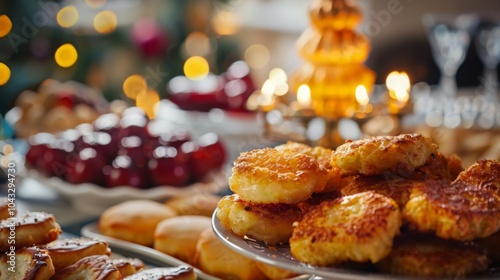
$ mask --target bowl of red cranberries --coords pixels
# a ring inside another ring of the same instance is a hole
[[[148,119],[144,111],[136,107],[130,107],[120,115],[112,113],[104,114],[90,124],[82,124],[73,129],[69,129],[56,134],[42,133],[35,134],[28,139],[28,147],[25,157],[26,174],[71,199],[81,208],[92,208],[95,213],[114,204],[131,199],[150,199],[160,201],[176,196],[188,195],[201,192],[219,192],[227,186],[227,152],[224,143],[216,133],[210,132],[195,136],[191,132],[160,119]]]

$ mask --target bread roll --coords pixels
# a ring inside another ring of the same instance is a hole
[[[257,267],[256,262],[232,250],[225,245],[216,237],[211,228],[203,231],[197,244],[195,260],[196,266],[208,274],[224,279],[256,280],[263,279],[267,279],[263,272]]]
[[[194,265],[194,258],[196,250],[196,245],[200,236],[201,232],[211,227],[211,219],[204,216],[178,216],[162,221],[157,225],[154,236],[155,236],[154,247],[155,249],[179,259],[189,264]]]
[[[185,196],[173,198],[165,202],[165,206],[166,205],[170,207],[180,215],[198,215],[211,217],[221,197],[213,194],[204,193],[200,193],[190,196]]]
[[[154,242],[154,232],[158,223],[165,219],[176,216],[176,212],[169,207],[158,202],[147,200],[133,200],[121,203],[105,210],[101,216],[98,224],[100,232],[105,235],[115,238],[146,246],[152,246]]]

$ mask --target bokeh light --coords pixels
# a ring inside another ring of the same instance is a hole
[[[10,68],[5,64],[0,62],[0,86],[4,85],[9,81],[11,74]]]
[[[216,33],[220,35],[232,35],[238,32],[240,28],[240,22],[238,17],[235,12],[227,11],[220,11],[214,16],[212,24],[213,24],[213,28]]]
[[[148,89],[145,93],[138,95],[136,99],[136,106],[142,108],[146,113],[150,119],[151,119],[155,118],[157,106],[160,100],[160,98],[159,94],[156,90],[152,89]]]
[[[77,51],[73,45],[71,44],[64,44],[57,49],[55,53],[55,60],[58,65],[66,68],[72,66],[77,61],[78,55]]]
[[[129,76],[124,82],[123,85],[123,91],[127,97],[128,97],[135,100],[138,96],[142,94],[146,94],[147,90],[147,83],[144,77],[140,75],[137,74]]]
[[[186,60],[186,61],[183,68],[185,76],[193,80],[198,80],[202,79],[208,75],[210,70],[209,65],[206,59],[200,56],[193,56]]]
[[[14,149],[12,145],[10,144],[5,144],[2,149],[2,151],[4,155],[8,155],[14,152]]]
[[[11,31],[12,27],[12,23],[9,17],[8,16],[4,14],[5,15],[0,15],[0,38],[4,37]]]
[[[79,15],[77,9],[73,6],[68,6],[61,8],[56,17],[58,24],[62,27],[67,28],[71,27],[76,24],[79,18]]]
[[[279,68],[275,68],[271,70],[269,74],[269,78],[277,82],[278,83],[286,83],[288,78],[286,73],[283,69]]]
[[[103,6],[106,2],[106,0],[85,0],[86,5],[92,8],[99,8]]]
[[[188,36],[185,41],[185,45],[186,51],[189,56],[201,56],[205,55],[209,53],[211,48],[210,44],[210,40],[206,34],[201,32],[193,32],[188,35]]]
[[[244,54],[245,61],[246,61],[251,68],[256,69],[260,69],[267,65],[269,61],[270,57],[270,53],[268,49],[264,46],[260,44],[254,44],[247,48],[247,49]]]
[[[118,21],[117,20],[116,14],[112,11],[108,10],[105,10],[100,12],[95,16],[94,21],[94,27],[97,32],[103,34],[108,34],[112,32],[116,29]]]

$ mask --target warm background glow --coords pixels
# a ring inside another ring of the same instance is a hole
[[[188,35],[188,36],[185,41],[185,48],[189,56],[201,56],[205,55],[209,53],[211,49],[210,42],[210,40],[206,34],[201,32],[193,32]]]
[[[85,2],[89,7],[94,8],[98,8],[102,6],[106,3],[106,0],[85,0]]]
[[[132,75],[130,76],[124,81],[123,86],[123,91],[127,97],[134,100],[140,95],[146,94],[147,88],[147,83],[144,77],[136,74],[137,75]]]
[[[73,27],[71,26],[75,25],[79,18],[79,15],[77,9],[73,6],[66,6],[61,9],[57,14],[57,21],[60,26],[66,28]]]
[[[4,85],[8,82],[9,78],[10,80],[11,72],[8,66],[3,63],[0,62],[0,86]]]
[[[246,61],[251,68],[256,69],[260,69],[267,65],[270,59],[270,53],[268,49],[264,46],[260,44],[254,44],[247,48],[247,49],[244,54],[245,61]]]
[[[183,68],[185,76],[193,80],[202,79],[208,75],[210,70],[209,65],[206,59],[202,57],[198,56],[194,56],[187,59],[185,63]]]
[[[12,23],[10,19],[7,15],[0,15],[0,38],[4,37],[11,31],[12,27]]]
[[[70,44],[64,44],[57,49],[55,53],[55,60],[58,65],[62,67],[69,67],[73,65],[77,61],[78,55],[78,54],[74,46]]]
[[[97,32],[103,34],[107,34],[112,32],[116,29],[118,21],[116,15],[113,11],[106,10],[100,12],[95,16],[94,21],[94,27]]]
[[[238,32],[240,28],[240,23],[238,17],[235,12],[227,11],[220,11],[214,16],[213,21],[213,25],[214,31],[220,35],[232,35]]]
[[[156,115],[156,107],[160,100],[160,97],[157,91],[153,89],[148,89],[145,93],[138,95],[136,101],[136,105],[144,110],[150,119],[153,119]]]

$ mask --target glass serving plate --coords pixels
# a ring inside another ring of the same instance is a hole
[[[270,265],[297,272],[301,274],[315,275],[312,279],[358,280],[411,280],[424,279],[419,277],[406,277],[390,275],[374,272],[366,272],[358,270],[327,267],[320,267],[314,266],[298,261],[292,256],[288,245],[276,246],[269,246],[262,242],[249,238],[242,238],[236,235],[222,225],[216,216],[216,210],[212,217],[212,227],[217,237],[225,244],[234,250],[248,257]],[[489,280],[500,279],[500,271],[492,271],[487,275],[475,278],[465,278],[469,280],[474,279]],[[440,277],[439,280],[446,280]],[[435,280],[439,279],[431,278]]]

